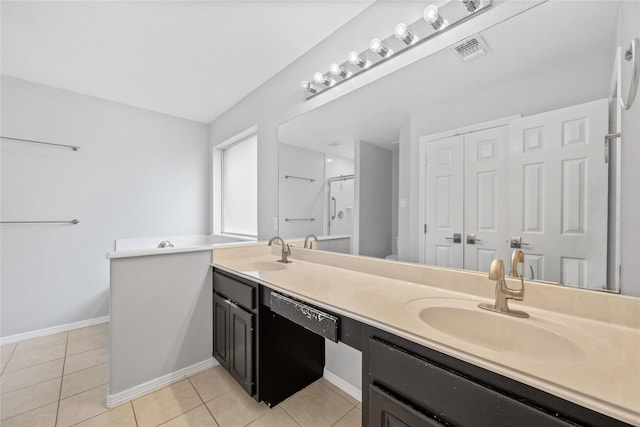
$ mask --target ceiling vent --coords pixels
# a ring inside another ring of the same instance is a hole
[[[461,60],[465,63],[480,57],[490,52],[490,49],[482,37],[478,33],[466,39],[455,45],[452,49]]]

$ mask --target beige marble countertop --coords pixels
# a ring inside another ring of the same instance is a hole
[[[575,349],[564,350],[553,345],[531,346],[526,353],[493,349],[489,346],[478,345],[444,333],[420,320],[416,309],[424,298],[437,298],[436,303],[461,302],[472,307],[478,302],[492,302],[495,283],[488,280],[483,274],[294,248],[290,265],[276,263],[279,247],[270,248],[263,244],[238,248],[215,248],[211,265],[248,278],[307,302],[389,332],[449,355],[545,391],[557,396],[634,425],[640,425],[640,299],[598,292],[590,292],[535,282],[526,282],[526,294],[524,303],[510,302],[510,307],[528,312],[531,318],[511,320],[541,327],[555,336],[568,335],[579,346]],[[474,326],[461,324],[461,329]],[[519,285],[509,283],[514,289]]]

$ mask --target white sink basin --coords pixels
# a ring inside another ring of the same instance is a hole
[[[478,301],[452,298],[425,298],[412,301],[407,304],[406,309],[414,319],[431,328],[454,339],[462,341],[473,346],[496,352],[515,355],[519,358],[571,362],[582,360],[588,355],[583,345],[587,334],[569,326],[533,315],[529,318],[518,318],[498,313],[483,310],[477,307]]]

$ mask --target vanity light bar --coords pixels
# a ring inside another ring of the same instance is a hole
[[[367,50],[361,52],[353,51],[348,54],[347,62],[330,64],[329,72],[316,72],[313,79],[314,84],[304,81],[302,87],[305,92],[305,99],[309,99],[344,82],[361,73],[433,37],[477,15],[491,6],[493,0],[452,0],[439,8],[434,5],[430,5],[425,8],[422,16],[411,24],[399,23],[394,28],[393,34],[384,39],[376,38],[372,39]]]

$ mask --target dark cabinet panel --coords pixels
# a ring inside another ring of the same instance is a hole
[[[448,424],[459,426],[489,427],[508,426],[530,427],[541,426],[566,427],[574,425],[549,414],[434,364],[427,360],[376,339],[369,339],[369,374],[374,383],[442,420]]]
[[[230,303],[230,318],[229,341],[229,364],[228,369],[231,374],[242,386],[250,395],[253,395],[253,385],[254,357],[253,344],[254,336],[253,329],[255,315],[235,305]]]
[[[260,311],[259,370],[259,396],[268,406],[272,407],[323,376],[325,339],[321,337],[271,311],[263,306]]]
[[[229,368],[229,334],[228,336],[230,313],[230,306],[227,300],[223,298],[219,295],[214,293],[213,298],[213,326],[214,330],[213,335],[213,357],[217,359],[220,364],[228,370]]]
[[[414,408],[400,401],[385,391],[374,385],[370,385],[369,390],[369,425],[372,427],[444,427],[445,425],[426,415],[418,411]]]
[[[224,296],[228,299],[250,311],[256,308],[256,285],[252,285],[238,279],[230,277],[218,271],[214,271],[213,276],[213,287],[215,292]]]

